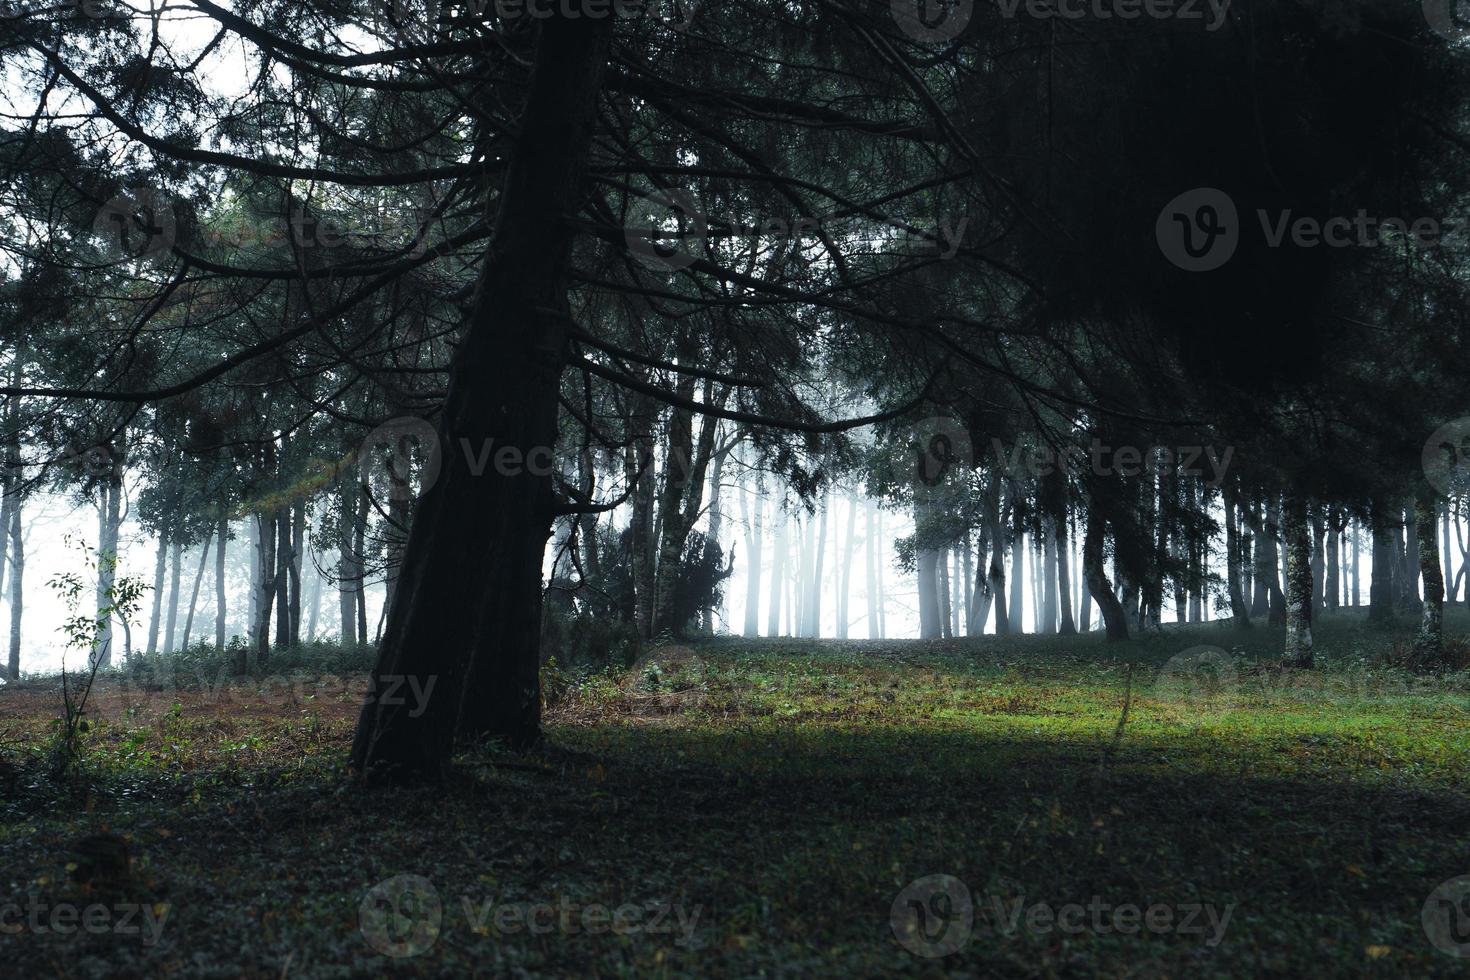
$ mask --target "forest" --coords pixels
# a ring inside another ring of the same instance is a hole
[[[62,977],[1466,976],[1470,951],[1470,12],[1446,0],[0,0],[0,975]]]

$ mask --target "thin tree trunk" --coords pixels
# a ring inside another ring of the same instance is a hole
[[[742,488],[740,495],[743,522],[745,529],[747,580],[744,624],[742,632],[745,637],[752,638],[759,636],[759,616],[762,554],[763,548],[762,529],[763,502],[756,486]],[[753,514],[751,509],[752,498],[754,503]]]
[[[1368,622],[1375,624],[1391,624],[1395,618],[1394,608],[1395,591],[1392,572],[1397,563],[1395,536],[1396,515],[1394,509],[1381,499],[1373,501],[1371,517],[1372,529],[1372,563],[1369,602]]]
[[[168,545],[166,535],[160,531],[157,549],[153,585],[153,598],[144,654],[150,657],[156,653],[163,611],[164,588],[167,569]]]
[[[781,635],[781,615],[785,586],[785,568],[789,546],[789,516],[778,501],[773,518],[779,517],[779,524],[774,546],[770,585],[767,626],[767,635],[773,637]]]
[[[848,639],[850,620],[850,602],[852,570],[856,535],[856,520],[858,508],[858,499],[852,496],[848,501],[846,529],[842,544],[842,560],[838,568],[839,582],[837,600],[837,614],[836,635],[837,639]]]
[[[176,648],[177,635],[176,631],[179,608],[182,601],[180,589],[184,550],[181,542],[175,540],[172,545],[171,567],[166,628],[164,640],[164,650],[165,654],[174,652]]]
[[[229,534],[229,523],[227,515],[221,514],[216,532],[215,591],[216,616],[215,627],[215,644],[217,649],[224,650],[226,643],[227,603],[226,580],[226,553]]]
[[[203,574],[206,566],[211,545],[211,540],[207,537],[203,544],[199,562],[193,583],[183,635],[183,647],[187,649],[189,641]]]
[[[10,627],[8,657],[8,668],[10,676],[14,681],[20,678],[21,629],[24,596],[23,583],[25,564],[24,543],[22,531],[22,498],[16,497],[10,510],[9,535],[10,539],[9,560],[11,566],[10,583]]]

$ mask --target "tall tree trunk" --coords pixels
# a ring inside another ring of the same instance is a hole
[[[990,543],[988,577],[996,618],[995,635],[1004,636],[1010,634],[1010,621],[1006,589],[1007,585],[1005,572],[1006,528],[1001,513],[1003,486],[999,472],[992,472],[984,501],[984,516]]]
[[[1077,631],[1072,609],[1071,555],[1070,538],[1068,531],[1068,517],[1064,501],[1063,511],[1056,520],[1053,530],[1055,539],[1056,564],[1058,576],[1058,586],[1057,591],[1060,602],[1060,614],[1059,631],[1061,635],[1075,635]]]
[[[8,659],[8,670],[12,680],[18,680],[20,675],[21,628],[24,596],[23,583],[25,564],[24,543],[22,529],[22,512],[23,500],[17,495],[9,512],[9,562],[11,567],[10,580],[10,625]]]
[[[200,557],[192,587],[183,634],[183,647],[187,648],[190,637],[204,570],[207,564],[211,543],[210,539],[206,538],[203,544]]]
[[[145,655],[152,657],[157,651],[163,608],[164,590],[167,567],[168,547],[167,536],[160,531],[156,557],[152,591],[153,598],[145,647]]]
[[[1341,593],[1340,569],[1341,563],[1341,510],[1333,505],[1328,511],[1326,531],[1326,554],[1325,558],[1326,580],[1324,584],[1324,592],[1327,610],[1334,612],[1339,608]]]
[[[988,544],[989,534],[987,528],[982,528],[976,535],[976,548],[973,564],[974,584],[966,615],[966,634],[973,637],[983,635],[995,597],[990,576],[992,570],[989,555],[990,550]]]
[[[118,533],[120,528],[122,483],[120,474],[115,466],[100,482],[101,496],[99,511],[98,579],[96,593],[96,604],[99,612],[112,606],[118,556]],[[104,667],[112,663],[113,613],[99,619],[98,642],[93,655]]]
[[[1399,602],[1406,611],[1419,612],[1421,605],[1419,590],[1421,538],[1419,524],[1416,518],[1415,506],[1411,504],[1404,510],[1404,546],[1400,568],[1402,574],[1396,577],[1396,583],[1400,589]],[[1432,524],[1429,536],[1433,536]]]
[[[338,491],[339,517],[338,561],[337,572],[339,595],[339,613],[341,641],[345,647],[357,643],[355,578],[356,563],[353,548],[357,485],[349,475],[341,480]]]
[[[1322,507],[1312,507],[1309,518],[1310,531],[1312,587],[1311,604],[1314,616],[1324,607],[1326,532]]]
[[[290,577],[292,565],[292,531],[290,525],[292,511],[283,507],[275,516],[277,530],[276,559],[274,575],[276,612],[275,619],[275,645],[279,648],[289,647],[292,632],[290,604]]]
[[[1393,579],[1393,573],[1397,562],[1395,532],[1398,523],[1396,510],[1383,499],[1375,499],[1372,504],[1371,520],[1372,528],[1372,561],[1368,621],[1373,624],[1390,624],[1395,620],[1394,603],[1396,592]]]
[[[848,639],[850,620],[850,602],[852,570],[856,533],[856,519],[859,501],[855,495],[848,499],[846,528],[841,547],[843,556],[838,569],[838,583],[836,637],[840,639]]]
[[[1227,589],[1233,624],[1237,628],[1251,628],[1251,623],[1241,586],[1242,558],[1240,550],[1241,544],[1236,513],[1237,509],[1234,500],[1230,494],[1226,494],[1224,500],[1226,539],[1227,579]]]
[[[255,650],[258,667],[262,668],[269,663],[272,615],[277,591],[277,547],[276,516],[274,512],[262,510],[255,514],[257,590],[256,621],[254,625]]]
[[[356,607],[357,644],[364,647],[367,643],[366,583],[366,533],[371,504],[369,497],[365,490],[360,490],[357,497],[357,509],[354,527],[353,547],[355,558],[357,575],[354,584],[354,599]],[[543,538],[542,545],[543,551],[545,542]]]
[[[289,585],[289,629],[287,641],[290,646],[299,646],[301,637],[302,591],[302,562],[305,546],[306,501],[300,498],[293,506],[292,513],[289,561],[288,565]],[[406,504],[403,516],[406,522],[407,516]]]
[[[1269,623],[1273,626],[1285,625],[1287,617],[1286,601],[1278,571],[1284,556],[1278,547],[1278,540],[1281,540],[1282,514],[1279,498],[1273,494],[1267,509],[1267,523],[1263,537],[1265,545],[1265,564],[1259,568],[1265,574],[1269,601]]]
[[[875,640],[880,639],[877,576],[877,558],[878,536],[875,514],[875,505],[870,501],[864,501],[866,539],[865,546],[865,586],[869,639]]]
[[[878,599],[878,609],[879,639],[886,639],[886,606],[885,567],[883,514],[880,508],[876,513],[877,533],[876,547],[877,557],[875,564]]]
[[[1285,499],[1283,535],[1287,559],[1285,665],[1293,668],[1308,669],[1313,666],[1313,640],[1312,623],[1314,610],[1313,601],[1312,549],[1306,501],[1299,493],[1289,492]]]
[[[1416,525],[1425,532],[1420,535],[1418,553],[1424,584],[1424,595],[1420,625],[1414,641],[1414,656],[1419,663],[1437,665],[1444,662],[1443,632],[1444,578],[1435,531],[1437,501],[1432,491],[1426,486],[1419,491],[1415,506]]]
[[[177,637],[176,631],[179,608],[182,598],[180,589],[184,550],[181,542],[175,539],[171,546],[171,569],[164,643],[164,654],[175,652]]]
[[[743,487],[740,496],[742,511],[742,520],[745,530],[747,578],[746,588],[745,613],[742,634],[748,638],[759,637],[759,617],[762,553],[763,549],[762,530],[762,519],[764,504],[759,492],[759,486],[754,484]],[[754,506],[753,513],[751,506],[753,500]]]
[[[774,545],[770,586],[767,625],[767,635],[773,637],[781,635],[780,627],[782,606],[785,588],[785,566],[790,546],[789,539],[789,516],[778,501],[772,519],[779,517],[779,524]]]
[[[920,623],[920,639],[936,639],[942,637],[941,609],[938,590],[938,563],[939,553],[931,548],[917,551],[916,563],[919,615]]]
[[[215,594],[216,617],[215,626],[215,644],[218,650],[225,649],[226,639],[227,607],[226,574],[226,553],[229,534],[229,522],[227,514],[221,513],[216,531]]]
[[[1083,546],[1083,568],[1091,594],[1097,602],[1109,642],[1127,640],[1129,636],[1126,613],[1124,607],[1117,597],[1104,568],[1105,522],[1094,501],[1089,513]]]
[[[934,551],[934,566],[937,572],[935,586],[936,597],[938,601],[940,634],[943,639],[952,639],[951,616],[952,609],[951,594],[951,578],[949,568],[949,551],[946,547]]]
[[[502,738],[515,747],[527,747],[540,739],[539,648],[542,556],[556,510],[550,475],[472,476],[461,453],[450,452],[439,478],[420,501],[405,553],[403,580],[391,610],[352,751],[352,766],[365,776],[402,777],[441,773],[458,735]],[[561,377],[568,352],[567,272],[572,236],[569,221],[580,205],[592,126],[612,32],[610,18],[554,18],[542,22],[527,100],[504,179],[492,244],[451,369],[440,435],[446,442],[555,448]],[[400,684],[403,677],[438,678],[432,696],[425,699],[376,699],[378,682]]]
[[[1043,522],[1043,597],[1042,610],[1043,622],[1041,632],[1054,635],[1058,630],[1059,620],[1059,594],[1061,575],[1059,568],[1057,521],[1055,517],[1046,517]]]

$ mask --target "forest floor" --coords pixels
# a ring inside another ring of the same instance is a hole
[[[632,669],[569,682],[549,711],[550,751],[522,758],[482,750],[463,757],[451,788],[362,792],[343,773],[362,684],[319,673],[144,691],[102,680],[79,777],[62,787],[40,775],[60,703],[57,683],[41,679],[0,688],[0,969],[13,976],[880,976],[1467,976],[1470,914],[1433,933],[1440,884],[1470,872],[1470,673],[1417,677],[1381,665],[1389,645],[1408,634],[1367,631],[1355,614],[1341,613],[1318,624],[1319,670],[1291,675],[1271,670],[1282,636],[1270,628],[1176,627],[1118,646],[1092,636],[915,642],[718,640],[655,651]],[[1196,643],[1226,648],[1205,675],[1166,663]],[[121,841],[131,856],[109,872],[107,849]],[[1454,613],[1450,632],[1470,633],[1470,618]]]

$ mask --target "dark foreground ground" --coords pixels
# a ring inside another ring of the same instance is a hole
[[[1323,669],[1294,677],[1259,668],[1281,645],[1276,631],[1193,627],[1110,648],[1097,639],[1024,638],[943,644],[726,640],[657,651],[631,671],[578,681],[550,711],[553,751],[526,759],[484,751],[464,758],[458,785],[440,791],[365,793],[345,783],[341,764],[358,704],[352,684],[308,668],[265,681],[186,683],[152,692],[115,678],[104,682],[79,779],[62,788],[40,776],[59,702],[53,681],[0,688],[0,975],[26,976],[342,977],[371,975],[764,976],[1469,976],[1470,960],[1470,868],[1470,673],[1415,678],[1378,663],[1393,641],[1343,614],[1318,629]],[[1206,642],[1226,649],[1169,665],[1174,655]]]

